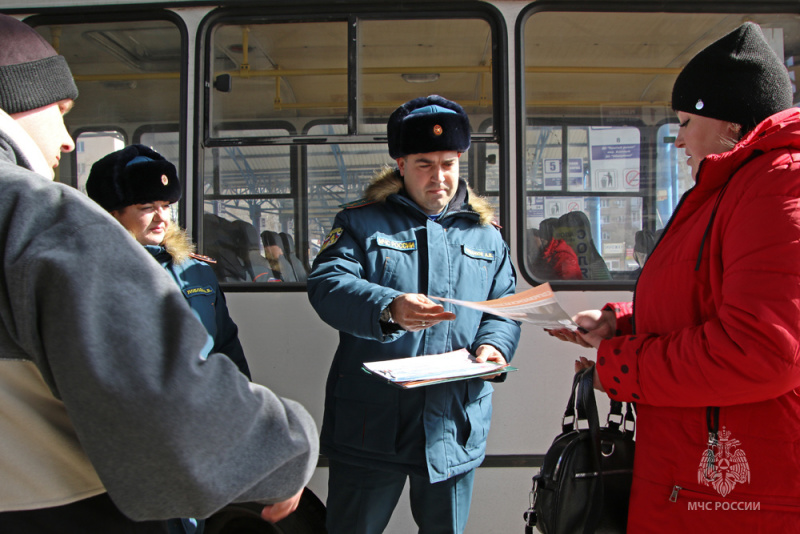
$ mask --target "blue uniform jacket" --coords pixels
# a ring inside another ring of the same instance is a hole
[[[436,222],[427,217],[414,202],[401,193],[402,182],[396,172],[387,172],[378,181],[384,186],[367,190],[368,201],[341,211],[308,279],[309,300],[322,319],[340,332],[340,340],[328,378],[321,439],[322,451],[330,457],[356,464],[429,476],[432,483],[475,469],[483,460],[490,423],[492,385],[481,379],[465,380],[403,391],[368,375],[361,367],[363,362],[447,352],[466,347],[474,351],[481,343],[495,346],[510,362],[518,344],[520,329],[516,322],[461,307],[455,310],[447,303],[444,308],[456,312],[457,318],[418,332],[383,333],[378,319],[381,312],[398,294],[417,293],[473,301],[499,298],[515,292],[515,275],[508,248],[498,231],[468,204],[468,185],[463,180],[451,207]],[[483,209],[492,210],[485,202],[479,202]]]
[[[187,301],[206,329],[214,344],[211,353],[221,353],[227,355],[247,377],[251,378],[249,368],[238,335],[238,328],[231,318],[226,303],[225,297],[220,288],[215,273],[209,265],[190,257],[178,264],[173,260],[173,256],[162,246],[145,245],[145,249],[167,270],[175,280]]]

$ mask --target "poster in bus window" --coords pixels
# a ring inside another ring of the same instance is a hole
[[[566,197],[562,197],[548,198],[547,196],[544,200],[544,218],[558,218],[569,212],[576,211],[583,211],[584,207],[584,198]]]
[[[545,218],[545,201],[544,197],[535,196],[537,197],[527,197],[527,215],[530,228],[532,220],[535,220],[537,225],[539,221]]]
[[[563,167],[562,160],[557,158],[547,158],[543,160],[543,181],[545,190],[562,190],[563,172]],[[585,189],[584,184],[584,165],[581,158],[569,158],[567,172],[567,190],[572,191],[582,191]]]
[[[590,129],[589,133],[590,153],[590,167],[592,171],[592,190],[602,192],[626,192],[639,191],[640,148],[639,129],[630,127],[599,127]]]

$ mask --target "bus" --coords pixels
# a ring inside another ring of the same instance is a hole
[[[681,196],[693,184],[682,153],[673,146],[678,122],[671,108],[671,89],[677,73],[696,52],[747,20],[757,22],[794,79],[796,50],[800,55],[800,5],[796,1],[570,0],[336,0],[187,1],[181,0],[1,0],[0,11],[26,21],[67,58],[81,94],[65,120],[77,149],[63,158],[56,179],[82,190],[92,162],[128,143],[151,146],[177,165],[185,192],[174,216],[194,237],[200,253],[212,256],[255,380],[281,395],[300,401],[321,424],[325,380],[339,336],[315,314],[306,297],[306,275],[341,205],[358,199],[378,168],[393,164],[386,147],[386,120],[397,106],[414,97],[437,94],[460,103],[470,115],[473,147],[461,158],[462,176],[497,208],[502,234],[510,247],[518,275],[518,292],[548,281],[569,314],[631,298],[639,270]],[[593,352],[557,341],[541,330],[523,323],[521,343],[512,364],[519,369],[495,387],[493,420],[485,463],[477,470],[468,534],[522,532],[533,477],[560,427],[572,380],[574,360]],[[566,272],[548,258],[547,247],[559,239],[578,259],[578,268]],[[416,531],[404,496],[386,532],[396,534]],[[324,456],[307,488],[324,503],[327,492],[327,462]],[[286,533],[317,532],[311,519],[273,528]]]

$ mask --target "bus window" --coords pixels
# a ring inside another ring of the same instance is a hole
[[[76,187],[82,192],[86,193],[85,186],[92,165],[104,156],[125,146],[125,137],[120,131],[83,131],[75,137],[75,156],[77,171],[76,173],[77,179]]]
[[[678,123],[671,109],[671,90],[676,76],[693,55],[746,20],[758,22],[779,56],[791,60],[797,46],[788,36],[796,35],[797,15],[709,13],[554,12],[532,10],[522,15],[521,36],[524,127],[521,146],[520,199],[520,243],[519,262],[524,277],[531,283],[552,281],[567,287],[581,288],[585,282],[630,287],[684,192],[693,185],[683,152],[673,146]]]
[[[500,206],[500,147],[494,127],[493,64],[493,24],[479,17],[439,18],[400,19],[372,14],[344,13],[316,21],[307,15],[299,15],[290,22],[262,21],[256,16],[227,15],[223,12],[209,28],[207,98],[203,163],[203,231],[200,250],[218,259],[218,274],[223,282],[272,282],[259,287],[288,287],[303,282],[341,205],[359,199],[377,171],[384,165],[395,165],[386,148],[386,123],[391,112],[406,100],[437,93],[461,103],[469,113],[473,128],[472,149],[461,157],[461,176],[496,206]],[[260,274],[252,265],[265,259],[271,271]],[[244,239],[243,231],[259,239]]]
[[[76,138],[75,131],[86,141],[84,152],[78,151],[73,155],[66,154],[56,179],[81,189],[92,163],[104,155],[100,151],[117,149],[119,140],[127,141],[135,138],[134,132],[143,125],[159,123],[181,124],[181,76],[186,60],[181,32],[172,20],[131,20],[131,16],[96,22],[86,22],[92,17],[78,16],[46,16],[34,17],[29,21],[67,60],[79,90],[78,104],[64,117],[67,128]],[[112,132],[109,144],[105,144],[103,132]],[[176,157],[172,160],[178,167],[181,161]],[[154,145],[155,150],[161,151],[163,147]],[[169,16],[162,13],[157,17]]]

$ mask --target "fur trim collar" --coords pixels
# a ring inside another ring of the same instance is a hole
[[[404,190],[404,185],[402,177],[397,169],[389,166],[385,166],[376,172],[374,178],[365,191],[364,198],[370,202],[385,202],[390,195],[399,193]],[[467,189],[467,193],[465,202],[469,209],[478,214],[482,225],[492,224],[495,219],[495,213],[493,208],[489,202],[475,193],[466,183],[460,180],[459,187],[463,184]],[[462,206],[458,206],[447,211],[459,211]]]
[[[173,264],[178,265],[183,263],[192,256],[195,250],[195,246],[187,232],[179,227],[176,223],[172,223],[168,228],[164,239],[160,245],[172,258]]]

